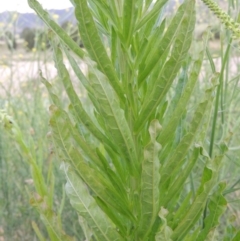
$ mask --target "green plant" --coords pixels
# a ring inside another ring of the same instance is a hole
[[[49,27],[54,54],[55,65],[70,102],[69,108],[65,111],[51,84],[42,76],[43,82],[46,86],[52,99],[50,124],[55,145],[59,152],[59,157],[64,161],[62,168],[67,178],[66,191],[71,203],[83,220],[81,224],[87,240],[174,240],[204,240],[217,238],[219,221],[226,208],[227,202],[222,193],[227,185],[219,180],[219,173],[222,159],[227,150],[227,143],[230,137],[226,135],[213,154],[214,134],[208,144],[208,134],[212,105],[219,75],[214,70],[210,85],[205,89],[205,93],[196,105],[187,105],[196,93],[194,89],[200,73],[206,46],[205,42],[197,56],[191,58],[189,54],[195,22],[195,0],[186,0],[179,8],[168,24],[163,14],[163,6],[168,1],[139,1],[73,0],[80,33],[86,51],[82,50],[49,16],[36,0],[28,0],[29,4]],[[82,86],[79,91],[73,84],[65,66],[62,52],[64,52]],[[87,72],[83,73],[78,64],[78,59],[82,59],[87,66]],[[87,90],[88,105],[84,99],[78,96]],[[229,240],[238,240],[239,234],[233,233]],[[212,127],[217,129],[215,114]],[[204,150],[210,148],[210,155]],[[218,112],[218,104],[213,111]]]
[[[240,36],[240,26],[238,22],[233,19],[225,12],[221,9],[217,3],[211,0],[202,0],[208,7],[221,21],[228,29],[232,31],[233,35],[235,38],[239,38]]]
[[[44,229],[38,219],[32,215],[27,222],[32,222],[32,228],[36,233],[39,240],[45,240],[45,230],[46,230],[51,240],[59,240],[60,237],[65,240],[74,240],[63,231],[63,226],[61,222],[65,203],[65,194],[64,190],[60,200],[60,204],[56,206],[59,197],[56,197],[56,179],[54,176],[54,156],[53,151],[49,150],[46,152],[48,142],[44,128],[45,127],[44,110],[40,108],[42,103],[35,104],[35,108],[37,107],[39,116],[35,117],[35,119],[31,129],[30,135],[26,135],[23,131],[17,124],[13,118],[6,113],[6,111],[0,110],[1,135],[0,144],[1,150],[3,147],[2,139],[4,139],[4,144],[5,148],[14,150],[13,145],[11,148],[5,144],[12,143],[14,139],[16,146],[16,148],[21,155],[23,162],[17,163],[20,161],[16,158],[11,164],[11,161],[6,159],[7,155],[6,154],[7,150],[1,152],[1,161],[0,163],[1,169],[9,165],[9,168],[4,169],[6,173],[2,172],[2,179],[6,178],[10,179],[14,174],[14,181],[18,188],[19,192],[23,183],[30,183],[24,187],[31,205],[38,213],[46,229]],[[21,220],[26,221],[24,216],[23,209],[28,207],[22,207],[22,211],[20,211],[21,207],[18,202],[19,197],[15,199],[16,204],[12,206],[11,198],[13,198],[13,194],[10,180],[5,180],[7,183],[7,190],[2,190],[5,194],[2,202],[0,206],[1,216],[7,219],[6,222],[9,226],[14,222],[8,216],[21,218]],[[16,240],[23,239],[27,241],[29,237],[31,238],[31,225],[27,230],[23,223],[21,229],[22,230],[14,230],[19,232],[19,234],[15,233],[15,235],[11,237],[11,227],[5,227],[6,237]],[[20,118],[26,122],[31,122],[22,113]],[[21,177],[24,180],[18,180],[19,172],[25,170]],[[12,163],[16,169],[21,169],[19,170],[11,171],[11,165]],[[32,117],[30,111],[28,111],[28,117]],[[29,106],[25,103],[25,107],[27,110]],[[36,128],[38,129],[38,133],[34,133]],[[19,114],[15,113],[15,118]],[[38,122],[38,117],[42,120]],[[2,185],[4,180],[0,180]],[[77,218],[72,216],[72,220]],[[25,196],[21,193],[22,198]],[[16,214],[12,214],[12,212],[16,212]],[[11,100],[13,105],[14,100]],[[78,233],[81,237],[81,232]],[[35,92],[36,95],[40,93]],[[9,157],[15,157],[13,155]],[[10,164],[4,162],[10,162]],[[8,135],[3,134],[8,133]]]
[[[0,234],[0,239],[16,241],[19,240],[30,241],[35,240],[39,237],[45,237],[39,240],[47,240],[46,235],[53,240],[54,235],[51,231],[50,226],[54,226],[57,230],[59,235],[63,235],[65,229],[68,236],[75,236],[76,239],[82,239],[82,233],[78,226],[78,218],[71,206],[68,199],[65,198],[65,192],[63,186],[64,176],[59,169],[59,165],[56,161],[56,157],[50,139],[46,136],[49,130],[48,125],[48,113],[47,108],[49,101],[46,90],[38,78],[34,79],[31,78],[36,63],[48,68],[49,62],[45,61],[46,56],[36,52],[23,62],[18,59],[18,64],[24,64],[27,59],[29,64],[24,73],[19,70],[16,66],[16,61],[18,54],[13,51],[7,59],[11,73],[9,77],[4,74],[4,69],[0,65],[1,76],[4,81],[1,81],[0,110]],[[49,74],[49,70],[45,69],[45,74]],[[43,60],[46,65],[41,65]],[[7,120],[11,121],[9,126]],[[20,75],[20,79],[15,77]],[[58,92],[61,93],[61,87]],[[42,187],[39,187],[39,182]],[[5,110],[3,113],[1,109]]]

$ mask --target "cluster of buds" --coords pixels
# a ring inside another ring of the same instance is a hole
[[[213,1],[211,0],[201,0],[203,1],[205,5],[207,5],[210,10],[216,15],[227,28],[232,31],[234,39],[235,38],[240,38],[240,24],[235,21],[225,12]]]

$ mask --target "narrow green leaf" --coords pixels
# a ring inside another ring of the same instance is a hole
[[[115,64],[117,60],[117,46],[118,40],[116,31],[112,26],[111,31],[111,60],[114,66],[115,66]]]
[[[147,12],[142,18],[143,19],[140,19],[136,26],[135,31],[136,31],[141,28],[146,24],[153,18],[157,18],[157,17],[165,3],[168,1],[166,0],[160,0],[156,2],[151,10],[152,11]]]
[[[213,160],[208,162],[208,163],[204,170],[202,178],[201,185],[199,188],[195,199],[183,218],[179,223],[177,227],[175,228],[171,237],[173,241],[177,240],[181,240],[191,229],[195,224],[199,218],[200,214],[201,214],[206,203],[208,197],[211,191],[216,184],[217,182],[218,173],[223,155],[219,156],[218,156]]]
[[[168,210],[163,208],[162,206],[161,209],[159,213],[160,214],[158,214],[161,219],[162,223],[156,235],[155,236],[155,241],[172,241],[171,236],[173,232],[171,228],[168,225],[166,217],[168,213]]]
[[[95,124],[94,122],[83,107],[81,102],[76,92],[75,91],[71,82],[69,74],[63,62],[63,57],[60,49],[53,44],[54,50],[54,56],[55,64],[66,91],[75,111],[78,121],[82,123],[86,126],[93,136],[95,136],[99,141],[104,143],[108,145],[114,150],[116,150],[116,149],[113,145],[102,132]],[[47,88],[52,100],[53,100],[54,104],[60,108],[61,106],[60,102],[57,96],[54,94],[52,86],[42,75],[42,81],[46,87]],[[82,75],[81,74],[80,70],[75,66],[74,65],[75,69],[74,69],[80,76],[80,78],[84,81],[82,82],[86,81]]]
[[[43,235],[38,226],[36,223],[37,222],[32,221],[31,224],[32,224],[32,228],[33,228],[36,234],[38,239],[40,240],[38,241],[45,241],[46,239]]]
[[[184,239],[184,241],[196,241],[197,237],[199,233],[200,227],[199,227],[195,230],[193,231],[195,232],[189,233],[188,233]]]
[[[180,68],[183,61],[187,55],[192,39],[192,34],[194,29],[195,21],[195,10],[194,8],[195,4],[195,0],[190,0],[186,6],[186,12],[179,31],[179,35],[178,35],[173,48],[171,57],[170,58],[165,65],[162,72],[159,75],[153,87],[148,99],[144,104],[142,108],[140,115],[135,125],[135,132],[138,133],[148,120],[151,115],[155,112],[157,107],[165,96],[177,74]]]
[[[96,26],[99,32],[100,33],[104,35],[108,35],[110,27],[109,24],[111,21],[108,16],[107,16],[105,12],[102,11],[102,8],[98,8],[100,7],[98,6],[91,1],[92,2],[88,2],[89,4],[89,8],[91,11],[93,18],[97,20],[96,22]]]
[[[123,91],[113,66],[108,56],[103,44],[101,40],[90,11],[86,0],[74,0],[76,5],[75,12],[76,17],[78,21],[78,25],[82,40],[85,47],[88,51],[90,56],[91,56],[92,60],[96,62],[99,69],[107,78],[109,83],[110,83],[121,101],[124,102],[125,99]]]
[[[93,197],[89,193],[86,186],[83,182],[73,171],[69,170],[66,164],[63,167],[63,168],[67,178],[66,191],[72,205],[77,211],[87,222],[87,223],[91,228],[97,240],[115,241],[119,240],[123,240],[117,231],[116,228],[108,217],[102,211],[98,206]]]
[[[144,159],[142,165],[141,188],[141,196],[140,200],[141,204],[141,218],[139,228],[139,238],[140,236],[142,241],[148,234],[150,232],[159,211],[159,190],[160,172],[159,174],[160,162],[158,156],[161,146],[156,140],[157,137],[161,129],[161,127],[158,120],[153,120],[150,125],[149,132],[151,140],[149,144],[144,148]]]
[[[171,156],[169,158],[167,164],[163,167],[161,171],[162,175],[161,188],[167,188],[163,185],[165,185],[171,176],[172,171],[177,168],[181,168],[182,162],[186,156],[187,152],[191,146],[200,127],[203,119],[205,115],[207,108],[210,103],[212,103],[212,98],[213,100],[212,94],[215,89],[216,84],[213,84],[213,86],[206,90],[205,98],[204,99],[198,106],[196,110],[192,119],[190,127],[188,132],[182,139]],[[217,74],[213,76],[212,81],[215,82],[218,77],[218,74]]]
[[[61,223],[58,218],[58,215],[55,214],[50,206],[46,203],[46,199],[37,197],[33,195],[30,200],[31,205],[35,207],[38,211],[40,215],[40,217],[47,230],[50,239],[54,241],[71,241],[75,240],[71,237],[65,234],[66,233],[62,230]],[[37,225],[33,228],[37,231]],[[42,235],[39,232],[38,235]],[[48,195],[44,196],[47,197],[47,196]]]
[[[92,0],[93,3],[102,11],[111,23],[116,29],[118,26],[118,19],[117,21],[116,17],[109,6],[106,1]]]
[[[92,103],[94,106],[98,106],[99,104],[96,100],[93,89],[92,88],[87,78],[83,73],[80,68],[78,63],[76,61],[71,55],[67,49],[63,46],[62,46],[67,57],[69,61],[74,72],[85,88],[87,90],[88,96],[92,102]],[[97,133],[100,131],[101,132],[100,128],[97,132],[96,130],[91,134],[96,135],[96,133],[99,137],[104,134]],[[112,144],[112,143],[106,140],[106,144],[107,142],[109,146],[116,151],[116,149]],[[66,80],[69,80],[70,82],[70,77]],[[68,93],[71,94],[72,91]],[[78,115],[78,111],[76,114]],[[81,119],[80,117],[79,115],[79,119]],[[87,126],[86,126],[87,128],[89,127]],[[105,137],[104,137],[102,138],[107,138]],[[98,121],[99,123],[99,118]],[[76,111],[76,108],[75,109]],[[97,138],[98,140],[98,137]]]
[[[62,45],[62,47],[64,51],[74,72],[84,87],[88,92],[89,93],[93,93],[93,92],[90,85],[89,85],[88,81],[86,77],[82,71],[79,66],[79,64],[75,59],[64,45]]]
[[[136,4],[135,0],[130,0],[132,1],[126,0],[124,0],[123,9],[123,36],[125,40],[126,47],[128,47],[131,41],[131,39],[133,35],[133,31],[135,27],[135,20]]]
[[[128,227],[131,225],[131,220],[130,220],[125,216],[121,215],[118,211],[117,213],[116,210],[110,209],[108,205],[105,203],[99,198],[95,197],[95,202],[96,200],[97,204],[101,209],[111,220],[116,226],[118,229],[119,234],[124,236],[127,232]]]
[[[219,225],[219,219],[221,216],[225,211],[227,206],[227,202],[225,198],[223,197],[222,193],[226,186],[226,184],[224,183],[220,183],[217,191],[215,191],[208,204],[209,213],[207,217],[205,218],[204,223],[204,229],[202,229],[196,241],[202,241],[206,240],[206,238],[211,230],[215,228]]]
[[[184,90],[183,94],[178,102],[176,107],[175,108],[175,109],[171,115],[171,117],[164,127],[164,125],[163,124],[163,128],[159,136],[158,141],[162,144],[160,145],[165,146],[167,142],[171,137],[174,133],[177,127],[180,118],[184,112],[191,96],[192,96],[193,90],[198,79],[202,64],[204,55],[204,51],[201,51],[200,56],[193,64],[189,77],[189,79]]]
[[[83,58],[86,54],[71,37],[69,37],[67,33],[56,23],[51,19],[47,11],[45,11],[39,3],[38,1],[34,0],[28,0],[28,3],[29,5],[38,15],[53,32],[60,38],[63,43],[77,55],[81,58]]]
[[[9,115],[4,112],[0,111],[0,124],[2,124],[3,125],[5,129],[17,143],[17,147],[19,151],[30,166],[31,168],[31,174],[33,178],[34,182],[34,185],[37,192],[41,197],[43,197],[47,195],[47,186],[43,176],[41,166],[38,165],[34,148],[34,146],[30,145],[31,146],[28,145],[26,140],[23,136],[23,134],[20,128],[14,120]]]
[[[165,194],[161,193],[161,205],[165,207],[167,207],[169,202],[174,199],[175,196],[179,194],[183,189],[183,186],[185,182],[188,177],[194,166],[197,161],[201,147],[199,146],[195,146],[192,156],[189,160],[187,164],[184,168],[183,170],[176,169],[179,175],[172,184],[168,188],[167,193]],[[175,176],[175,172],[171,174],[173,177]]]
[[[105,121],[106,129],[105,131],[110,135],[114,143],[120,149],[121,153],[125,160],[126,164],[132,172],[136,167],[136,162],[137,158],[135,146],[131,132],[124,114],[124,111],[120,108],[120,104],[116,95],[114,91],[108,82],[105,76],[92,65],[89,69],[89,80],[95,93],[95,97],[99,105],[98,111],[104,120]]]
[[[180,206],[179,207],[176,212],[173,213],[174,218],[173,218],[171,226],[173,230],[176,228],[179,223],[180,219],[181,221],[182,219],[185,215],[186,214],[186,210],[190,207],[191,203],[192,196],[192,192],[189,192],[185,197],[183,201],[182,201]]]
[[[164,20],[163,20],[160,26],[156,27],[153,32],[150,36],[146,36],[144,37],[140,47],[139,52],[136,57],[137,58],[135,64],[135,66],[139,66],[139,70],[142,71],[142,69],[140,68],[144,67],[145,68],[146,63],[145,63],[148,56],[149,56],[153,57],[153,53],[154,55],[158,50],[160,53],[159,49],[163,44],[162,42],[161,44],[163,34],[164,34],[165,25],[166,21]],[[153,51],[153,47],[154,49],[156,51]],[[166,47],[165,50],[166,52]]]
[[[54,241],[74,241],[74,238],[73,238],[69,236],[64,233],[63,232],[60,228],[57,223],[56,216],[49,210],[48,209],[48,213],[44,214],[40,214],[40,216],[44,224],[45,225],[51,240]]]
[[[106,173],[103,172],[95,166],[90,166],[87,160],[84,159],[78,146],[73,137],[72,129],[70,121],[66,113],[60,110],[56,106],[51,106],[50,109],[52,115],[50,120],[50,124],[52,129],[54,140],[56,144],[64,155],[64,160],[69,163],[80,176],[93,192],[105,202],[109,205],[115,208],[119,211],[128,216],[131,217],[131,214],[127,205],[127,197],[122,193],[118,193],[112,185],[106,176]]]
[[[161,61],[161,65],[163,65],[172,45],[175,40],[175,37],[180,34],[183,31],[186,31],[186,29],[184,30],[184,24],[186,28],[186,22],[185,24],[184,22],[184,18],[186,18],[185,13],[186,15],[187,10],[190,11],[187,6],[187,1],[186,0],[180,7],[167,28],[166,32],[163,36],[156,39],[156,42],[149,42],[149,47],[148,45],[149,52],[147,53],[147,57],[145,60],[143,57],[143,62],[140,64],[138,80],[139,84],[146,80],[146,79],[153,70],[157,68],[159,62],[160,64]],[[164,33],[164,30],[160,25],[159,30],[155,33],[159,35]],[[160,30],[163,30],[161,34]]]

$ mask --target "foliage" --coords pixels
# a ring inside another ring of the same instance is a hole
[[[220,73],[216,73],[216,67],[207,46],[207,38],[194,49],[193,33],[195,22],[195,0],[186,0],[171,17],[164,15],[164,5],[168,1],[121,1],[73,0],[81,38],[86,49],[81,49],[69,34],[56,24],[35,0],[29,0],[30,5],[44,21],[50,29],[49,34],[53,49],[55,65],[58,71],[58,77],[65,91],[64,95],[58,82],[51,83],[41,74],[42,81],[47,88],[53,103],[50,107],[50,117],[51,134],[47,135],[53,139],[59,159],[63,161],[61,168],[67,181],[65,189],[72,206],[79,216],[79,222],[87,240],[221,240],[239,240],[239,231],[228,221],[229,208],[229,194],[236,193],[239,180],[228,175],[228,168],[232,167],[235,154],[228,156],[232,141],[238,142],[238,136],[233,137],[229,130],[236,130],[239,121],[235,124],[236,115],[231,113],[236,110],[238,82],[236,77],[228,81],[225,71],[229,65],[230,41],[222,53],[222,65]],[[26,138],[14,120],[2,111],[1,116],[3,126],[15,140],[21,154],[31,168],[35,194],[30,193],[31,203],[38,212],[51,240],[74,240],[61,220],[63,203],[55,208],[54,201],[54,181],[53,168],[42,155],[36,155],[39,145],[38,139]],[[45,240],[46,233],[41,231],[38,224],[32,221],[32,226],[40,240]],[[205,73],[210,70],[204,61],[205,51],[211,67],[211,76]],[[76,84],[72,70],[81,82]],[[78,68],[83,62],[86,66],[85,70]],[[65,62],[70,63],[72,69],[67,69]],[[231,161],[226,166],[226,155]],[[75,237],[84,240],[79,236],[75,232]],[[235,86],[234,90],[227,86]]]
[[[227,146],[223,140],[218,151],[213,156],[214,132],[211,133],[210,150],[209,155],[205,155],[205,148],[209,145],[207,141],[208,119],[205,117],[210,115],[213,98],[219,77],[219,73],[213,73],[210,86],[205,89],[205,94],[191,112],[187,112],[189,99],[194,95],[194,87],[199,76],[204,55],[205,45],[196,58],[188,62],[195,21],[195,2],[191,0],[184,1],[168,24],[162,13],[162,8],[166,1],[144,1],[115,1],[109,2],[101,1],[73,0],[79,29],[86,52],[80,51],[68,36],[50,19],[48,15],[35,0],[29,0],[29,4],[52,30],[52,42],[55,64],[70,102],[68,110],[64,110],[50,83],[42,77],[52,99],[50,124],[54,141],[64,162],[62,167],[67,177],[66,191],[72,205],[90,228],[93,236],[90,240],[203,240],[210,238],[212,231],[219,225],[219,219],[225,210],[227,203],[222,193],[227,184],[219,181],[219,173],[223,157],[227,150]],[[65,53],[75,73],[87,92],[93,111],[89,112],[72,84],[69,73],[64,64],[62,51]],[[198,173],[199,183],[195,194],[186,187],[186,181],[199,161],[203,157],[202,172]],[[82,73],[69,49],[88,65],[88,74]],[[187,71],[181,83],[180,72]],[[216,118],[213,117],[213,128],[216,128]],[[175,88],[175,94],[171,96],[171,87]],[[214,111],[218,110],[217,104]],[[181,89],[177,88],[181,84]]]
[[[49,236],[53,240],[54,235],[50,228],[52,224],[62,236],[74,236],[78,239],[82,240],[82,234],[81,229],[77,228],[78,222],[78,218],[72,209],[69,202],[65,197],[65,192],[63,188],[63,183],[64,179],[62,174],[59,170],[59,165],[56,161],[56,156],[50,140],[48,136],[48,116],[47,107],[49,103],[46,92],[39,79],[27,79],[33,71],[35,60],[26,72],[25,81],[21,83],[16,92],[10,95],[9,92],[13,92],[13,87],[7,87],[9,80],[4,82],[5,90],[1,96],[0,101],[1,108],[5,108],[5,112],[0,110],[0,213],[0,230],[2,230],[3,240],[18,240],[31,241],[46,235],[49,229]],[[48,226],[44,228],[41,219],[48,221]],[[14,86],[18,84],[15,78]],[[12,70],[10,71],[16,71],[14,65]],[[68,230],[66,234],[63,230]],[[36,58],[40,58],[37,54]]]

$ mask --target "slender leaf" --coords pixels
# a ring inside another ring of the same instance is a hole
[[[137,158],[135,146],[131,132],[124,114],[124,111],[120,108],[120,104],[116,95],[114,91],[107,81],[105,76],[92,65],[89,70],[89,80],[95,93],[95,98],[99,104],[99,108],[98,110],[100,114],[104,120],[106,127],[105,131],[109,133],[114,144],[119,147],[120,150],[130,171],[136,170],[136,162]]]
[[[207,217],[205,218],[204,223],[204,228],[200,233],[196,240],[197,241],[204,241],[208,235],[210,231],[215,228],[219,225],[219,219],[223,213],[226,209],[227,205],[227,201],[226,200],[223,196],[222,193],[226,186],[226,184],[224,183],[220,183],[217,191],[215,191],[208,204],[209,213]]]
[[[172,55],[165,65],[162,72],[159,76],[155,83],[153,88],[151,94],[148,99],[143,105],[142,110],[138,119],[135,125],[135,132],[138,133],[152,114],[156,111],[157,106],[158,106],[165,96],[170,87],[180,68],[182,63],[186,56],[190,46],[191,45],[192,35],[194,28],[195,22],[195,18],[194,1],[190,0],[187,5],[185,9],[186,9],[186,13],[184,14],[184,18],[176,40],[172,51]]]
[[[188,132],[182,139],[171,156],[170,156],[168,161],[166,165],[163,167],[161,171],[162,175],[161,188],[167,188],[163,185],[165,185],[169,179],[173,170],[176,168],[180,168],[182,163],[181,163],[184,159],[188,151],[192,144],[196,134],[198,131],[205,115],[205,111],[206,111],[209,104],[212,103],[212,94],[215,89],[216,83],[215,83],[217,78],[218,78],[218,75],[214,75],[212,80],[215,84],[214,83],[212,87],[206,90],[205,98],[204,99],[198,106],[195,112]]]
[[[119,27],[118,24],[118,19],[117,21],[116,17],[111,10],[111,9],[107,3],[106,1],[92,0],[92,1],[105,15],[108,19],[109,20],[111,21],[111,24],[113,24],[115,28]]]
[[[127,204],[126,196],[115,191],[114,192],[114,188],[103,172],[94,166],[90,166],[88,162],[83,157],[80,151],[78,146],[73,137],[71,125],[70,121],[66,113],[60,110],[56,106],[51,106],[51,110],[52,116],[50,122],[53,134],[54,139],[56,144],[64,155],[64,160],[70,164],[77,172],[80,176],[96,195],[109,205],[115,208],[119,211],[130,217],[132,217]]]
[[[160,0],[156,2],[151,11],[147,12],[142,18],[142,20],[141,18],[136,26],[135,31],[141,28],[146,24],[153,18],[157,18],[156,17],[159,13],[162,8],[167,1],[168,0]]]
[[[69,170],[66,164],[63,167],[63,168],[67,178],[66,190],[69,197],[72,205],[82,217],[86,220],[88,224],[91,228],[97,240],[105,240],[112,241],[123,240],[116,230],[116,228],[111,221],[102,211],[97,205],[95,201],[88,191],[86,186],[83,182],[73,171]]]
[[[199,218],[199,217],[202,212],[207,200],[209,194],[213,188],[216,184],[217,180],[218,172],[220,168],[220,164],[223,157],[223,155],[219,156],[217,156],[213,161],[212,159],[212,163],[209,162],[205,168],[203,174],[202,178],[201,185],[198,190],[195,200],[189,208],[182,220],[179,223],[176,229],[175,228],[171,237],[173,241],[178,240],[182,240],[180,239],[189,232]]]
[[[58,73],[62,81],[69,98],[76,112],[76,114],[78,121],[83,123],[94,136],[101,142],[103,142],[108,145],[114,150],[116,150],[116,149],[112,143],[102,132],[95,124],[84,108],[76,92],[75,91],[73,86],[71,82],[69,74],[63,62],[63,58],[61,50],[55,45],[57,44],[53,44],[54,53],[54,57],[56,68],[57,66]],[[74,66],[75,67],[75,71],[78,71],[78,75],[82,73]],[[79,77],[85,81],[83,75]],[[50,92],[50,88],[49,84],[47,85]],[[90,87],[87,88],[90,89]]]
[[[161,144],[163,147],[171,137],[171,136],[175,131],[179,122],[180,117],[185,110],[190,98],[192,95],[194,87],[198,79],[202,64],[204,55],[204,54],[203,50],[200,54],[201,55],[194,63],[191,72],[189,76],[189,79],[185,88],[183,94],[177,104],[174,111],[171,115],[169,122],[167,122],[165,126],[163,124],[163,129],[159,136],[158,140]]]
[[[60,26],[51,19],[47,11],[45,11],[39,3],[38,1],[34,0],[28,0],[28,3],[29,5],[38,15],[53,32],[60,38],[63,43],[77,55],[81,58],[83,58],[86,54],[77,44]]]
[[[35,223],[37,222],[32,221],[31,225],[32,223],[32,228],[33,228],[39,240],[40,241],[45,241],[46,240],[39,228],[37,224]]]
[[[133,31],[135,27],[135,20],[136,14],[135,16],[136,10],[136,1],[134,0],[130,1],[128,0],[124,0],[123,15],[123,36],[125,39],[127,47],[128,46],[131,40],[133,35]]]
[[[139,66],[139,73],[138,80],[139,84],[146,80],[146,79],[150,73],[155,67],[156,69],[160,61],[162,66],[163,65],[165,61],[165,59],[170,49],[170,48],[175,40],[175,37],[180,34],[184,31],[184,35],[186,33],[184,27],[186,27],[186,23],[184,23],[184,19],[186,19],[185,15],[187,11],[191,11],[186,6],[188,1],[185,1],[179,8],[176,14],[169,25],[167,29],[165,34],[161,37],[156,38],[156,42],[150,41],[149,40],[148,48],[149,52],[147,52],[147,59],[143,58],[142,62]],[[160,31],[165,29],[161,29],[164,25],[161,28],[161,25],[155,35],[159,35],[164,33],[164,31],[161,33]],[[182,35],[181,38],[183,38],[184,37]],[[183,39],[181,40],[184,41]]]
[[[179,169],[176,171],[179,175],[173,183],[169,186],[166,194],[164,196],[162,192],[161,204],[166,207],[167,207],[169,202],[174,199],[175,196],[179,194],[183,188],[183,186],[187,178],[192,170],[194,166],[197,161],[201,147],[199,146],[195,146],[192,156],[189,160],[187,164],[184,168],[183,170],[179,170]],[[175,174],[176,173],[172,173],[173,178]]]
[[[149,132],[151,139],[150,143],[144,148],[144,159],[142,165],[141,188],[141,217],[139,229],[139,238],[140,236],[142,241],[147,236],[150,231],[159,211],[159,190],[160,172],[159,174],[160,162],[158,156],[161,146],[156,140],[157,137],[161,129],[160,123],[156,120],[153,120],[149,128]]]
[[[107,78],[109,83],[110,83],[118,96],[120,100],[124,102],[125,97],[124,96],[123,91],[115,71],[101,40],[90,11],[86,0],[74,0],[76,5],[75,12],[78,23],[79,31],[81,35],[82,40],[85,47],[88,51],[92,59],[96,62],[99,69]]]

